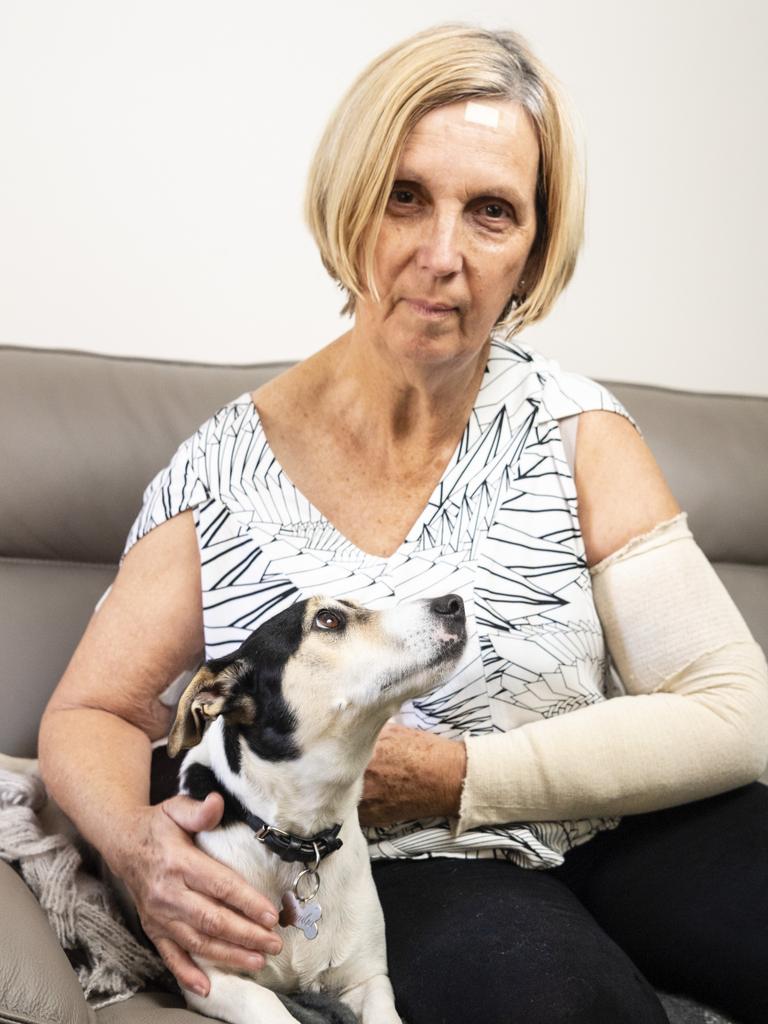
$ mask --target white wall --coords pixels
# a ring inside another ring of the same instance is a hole
[[[768,63],[765,58],[768,6],[760,0],[522,0],[514,4],[501,0],[388,0],[371,6],[350,0],[275,5],[232,0],[0,0],[0,342],[230,363],[304,357],[346,329],[337,313],[342,297],[325,276],[300,216],[304,174],[325,118],[350,80],[374,54],[411,32],[439,21],[462,20],[519,30],[561,79],[580,113],[587,142],[589,177],[587,240],[576,275],[548,320],[525,333],[522,339],[586,375],[712,390],[768,394],[765,303],[768,157],[765,140]]]

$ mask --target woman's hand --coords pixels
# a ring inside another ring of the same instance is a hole
[[[381,732],[364,777],[363,795],[358,807],[360,823],[367,826],[385,825],[395,822],[435,816],[457,816],[466,768],[466,749],[463,741],[443,738],[426,731],[388,723]]]
[[[181,794],[152,807],[142,808],[130,836],[110,865],[129,887],[145,931],[181,986],[207,996],[210,986],[206,976],[190,957],[191,953],[228,966],[254,971],[264,967],[265,953],[279,953],[283,943],[270,927],[277,923],[277,912],[272,902],[247,884],[238,874],[195,847],[191,834],[216,827],[223,813],[223,800],[219,794],[211,794],[201,803]],[[271,926],[264,915],[272,916]]]

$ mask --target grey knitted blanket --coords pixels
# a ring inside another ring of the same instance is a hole
[[[123,924],[114,900],[104,884],[83,869],[81,855],[71,840],[62,834],[46,834],[37,816],[48,799],[42,782],[36,774],[22,774],[0,769],[0,858],[13,865],[40,902],[61,945],[68,954],[89,1004],[96,1008],[128,998],[151,981],[160,980],[165,973],[165,966],[155,953],[139,943]]]
[[[156,988],[179,991],[159,956],[138,941],[124,923],[114,898],[107,886],[85,870],[81,855],[72,839],[61,832],[52,833],[44,828],[39,816],[48,801],[45,788],[32,763],[25,762],[21,773],[0,766],[0,858],[14,867],[40,902],[61,945],[67,953],[90,1006],[99,1008],[128,998],[151,983]],[[321,994],[295,993],[291,996],[277,995],[299,1024],[357,1024],[357,1019],[350,1009],[331,997]],[[13,759],[2,758],[6,765]]]

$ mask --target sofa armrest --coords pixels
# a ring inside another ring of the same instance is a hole
[[[91,1024],[92,1017],[77,977],[41,906],[23,881],[7,863],[0,861],[0,994],[0,1022],[15,1024]]]
[[[116,1003],[95,1012],[95,1024],[210,1024],[210,1019],[185,1007],[183,998],[166,993],[154,992],[143,992],[133,996],[126,1001]]]

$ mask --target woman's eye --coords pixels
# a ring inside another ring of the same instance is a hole
[[[316,625],[322,629],[331,630],[337,630],[342,624],[341,616],[330,610],[326,609],[322,609],[317,614],[315,620]]]
[[[398,203],[405,205],[411,204],[414,198],[414,195],[412,191],[401,189],[393,189],[391,196]]]
[[[507,213],[506,208],[497,203],[486,203],[481,208],[482,213],[490,219],[495,220],[500,220],[504,218]]]

